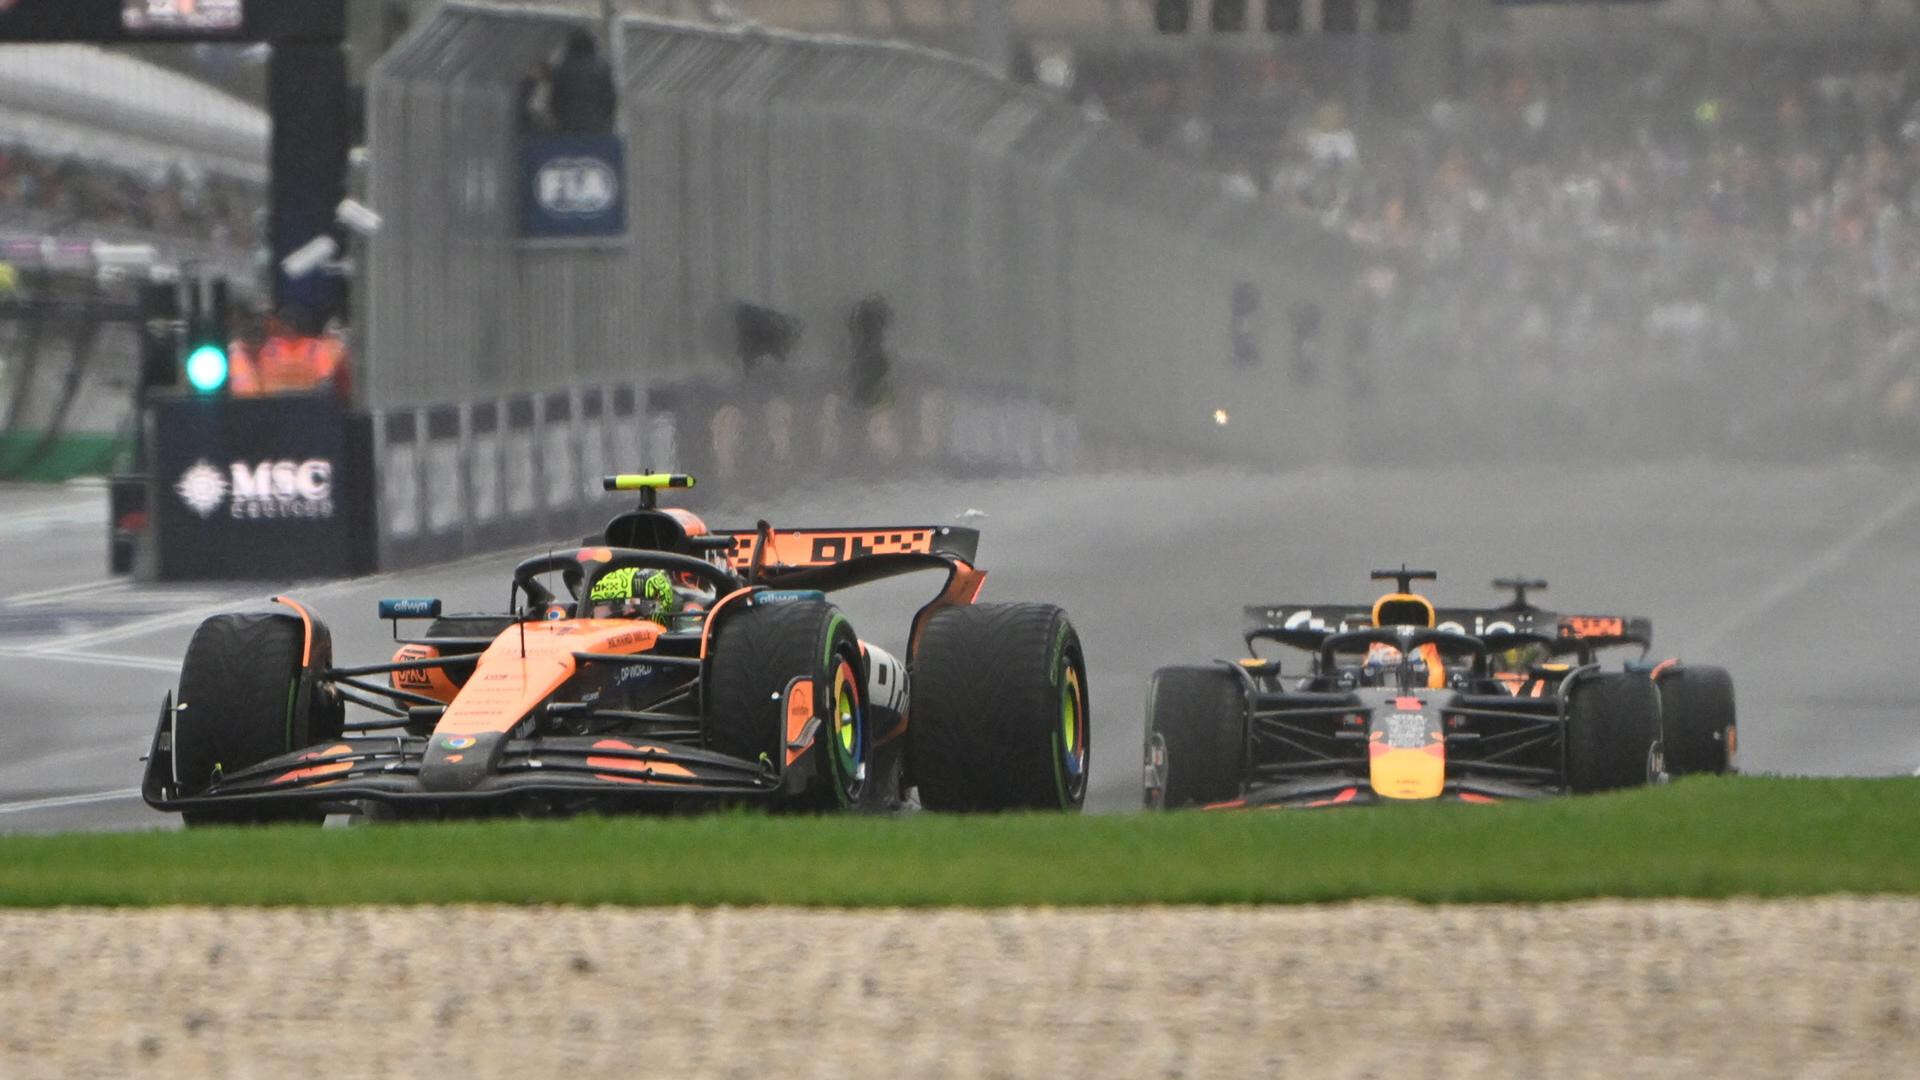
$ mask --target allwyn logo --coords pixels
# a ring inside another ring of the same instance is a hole
[[[328,518],[334,515],[331,487],[332,464],[328,459],[286,460],[230,463],[226,477],[203,459],[184,473],[175,488],[185,503],[203,518],[210,518],[225,504],[229,516],[238,519]]]

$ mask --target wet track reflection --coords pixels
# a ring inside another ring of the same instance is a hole
[[[1588,469],[1575,476],[1544,468],[1316,468],[1275,474],[1228,470],[852,486],[739,506],[705,492],[692,504],[718,526],[767,517],[777,525],[961,523],[982,528],[981,564],[991,573],[982,599],[1052,600],[1069,608],[1087,649],[1094,721],[1092,810],[1121,811],[1137,806],[1142,694],[1154,666],[1234,654],[1245,602],[1370,600],[1369,568],[1406,561],[1439,570],[1433,597],[1453,605],[1498,602],[1487,581],[1518,572],[1552,581],[1544,603],[1650,615],[1658,653],[1728,666],[1736,682],[1742,721],[1742,766],[1749,771],[1906,775],[1920,765],[1907,670],[1920,578],[1920,487],[1898,468],[1865,462],[1787,470],[1692,462]],[[102,492],[0,488],[0,519],[38,522],[30,535],[7,535],[0,584],[0,830],[155,827],[168,823],[128,797],[160,698],[197,619],[290,586],[330,622],[342,662],[377,662],[390,653],[388,626],[372,617],[380,595],[441,596],[450,611],[497,608],[515,551],[420,571],[350,581],[153,586],[106,579]],[[857,589],[839,598],[865,636],[899,650],[912,608],[934,588],[933,578],[907,578]]]

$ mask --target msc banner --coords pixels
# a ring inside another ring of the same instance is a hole
[[[626,232],[626,204],[623,142],[615,135],[535,135],[523,139],[521,167],[522,238],[536,239],[618,238]]]
[[[161,579],[222,578],[289,578],[342,575],[360,569],[355,531],[362,526],[361,505],[369,479],[357,468],[345,412],[332,396],[299,394],[254,398],[169,398],[154,405],[151,457],[157,574]]]

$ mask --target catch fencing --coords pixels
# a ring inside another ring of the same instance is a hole
[[[623,17],[614,53],[627,172],[627,235],[611,242],[519,239],[518,152],[528,74],[592,20],[564,12],[449,3],[379,62],[371,84],[369,200],[387,221],[370,245],[364,309],[370,347],[361,374],[385,433],[418,430],[424,413],[627,384],[645,401],[680,403],[635,414],[673,429],[676,448],[713,447],[719,433],[683,410],[696,401],[813,409],[845,417],[848,451],[834,463],[725,454],[741,480],[786,480],[896,462],[892,439],[863,433],[911,430],[931,466],[1014,469],[1070,465],[1080,444],[1104,454],[1119,444],[1213,453],[1239,431],[1271,444],[1276,424],[1216,425],[1215,409],[1260,408],[1288,397],[1282,359],[1302,346],[1292,311],[1335,326],[1352,273],[1343,248],[1315,230],[1281,222],[1210,178],[1146,153],[1123,131],[1042,90],[1007,83],[970,61],[910,46]],[[853,386],[854,310],[864,301],[884,308],[891,379],[873,395]],[[744,362],[738,329],[745,311],[770,313],[794,332],[777,359]],[[1288,399],[1284,442],[1297,445],[1338,431],[1337,417]]]
[[[596,20],[556,11],[450,3],[417,27],[375,68],[370,97],[370,202],[386,217],[371,245],[365,311],[371,349],[363,372],[384,460],[408,460],[390,494],[389,523],[412,524],[417,533],[393,540],[438,551],[465,546],[475,481],[464,481],[436,513],[425,491],[484,467],[524,476],[588,469],[585,406],[519,408],[564,437],[528,439],[535,461],[442,448],[442,477],[421,473],[426,457],[392,458],[438,426],[470,445],[477,417],[604,389],[628,387],[636,451],[655,467],[699,461],[724,484],[769,486],[898,468],[902,463],[969,470],[1061,467],[1162,454],[1236,456],[1266,461],[1496,459],[1543,453],[1582,458],[1761,447],[1794,419],[1779,407],[1792,385],[1767,358],[1737,359],[1728,370],[1647,374],[1650,363],[1515,378],[1505,358],[1458,357],[1444,367],[1409,335],[1383,333],[1382,298],[1393,291],[1369,288],[1390,267],[1314,223],[1282,215],[1214,176],[1143,151],[1122,127],[1088,114],[1060,95],[1006,82],[971,61],[897,44],[625,17],[616,21],[613,55],[624,147],[626,232],[615,240],[520,240],[517,169],[529,73]],[[857,387],[858,306],[889,313],[883,351],[894,359],[891,380]]]

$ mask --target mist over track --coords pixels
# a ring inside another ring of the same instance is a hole
[[[1593,467],[1312,467],[1288,472],[1203,468],[1171,473],[1119,472],[1039,479],[944,479],[826,487],[749,506],[705,487],[683,501],[716,524],[961,523],[982,528],[981,563],[990,573],[983,600],[1050,600],[1068,608],[1087,648],[1094,720],[1092,810],[1115,812],[1137,806],[1142,697],[1152,667],[1238,654],[1241,604],[1273,600],[1366,601],[1374,594],[1366,571],[1405,560],[1441,572],[1432,595],[1445,604],[1498,603],[1489,578],[1519,572],[1553,581],[1542,602],[1556,608],[1651,615],[1657,652],[1730,668],[1739,697],[1743,770],[1820,774],[1909,774],[1920,764],[1920,734],[1909,707],[1914,595],[1920,595],[1920,484],[1894,465],[1859,461],[1791,467],[1686,461]],[[375,662],[391,654],[387,625],[372,618],[378,596],[440,596],[450,611],[499,609],[517,550],[415,572],[344,581],[141,585],[105,578],[105,494],[92,489],[0,488],[0,831],[150,828],[174,823],[138,803],[138,760],[198,618],[290,588],[331,624],[340,662]],[[900,648],[911,610],[935,585],[917,576],[866,587],[839,596],[865,637]]]

